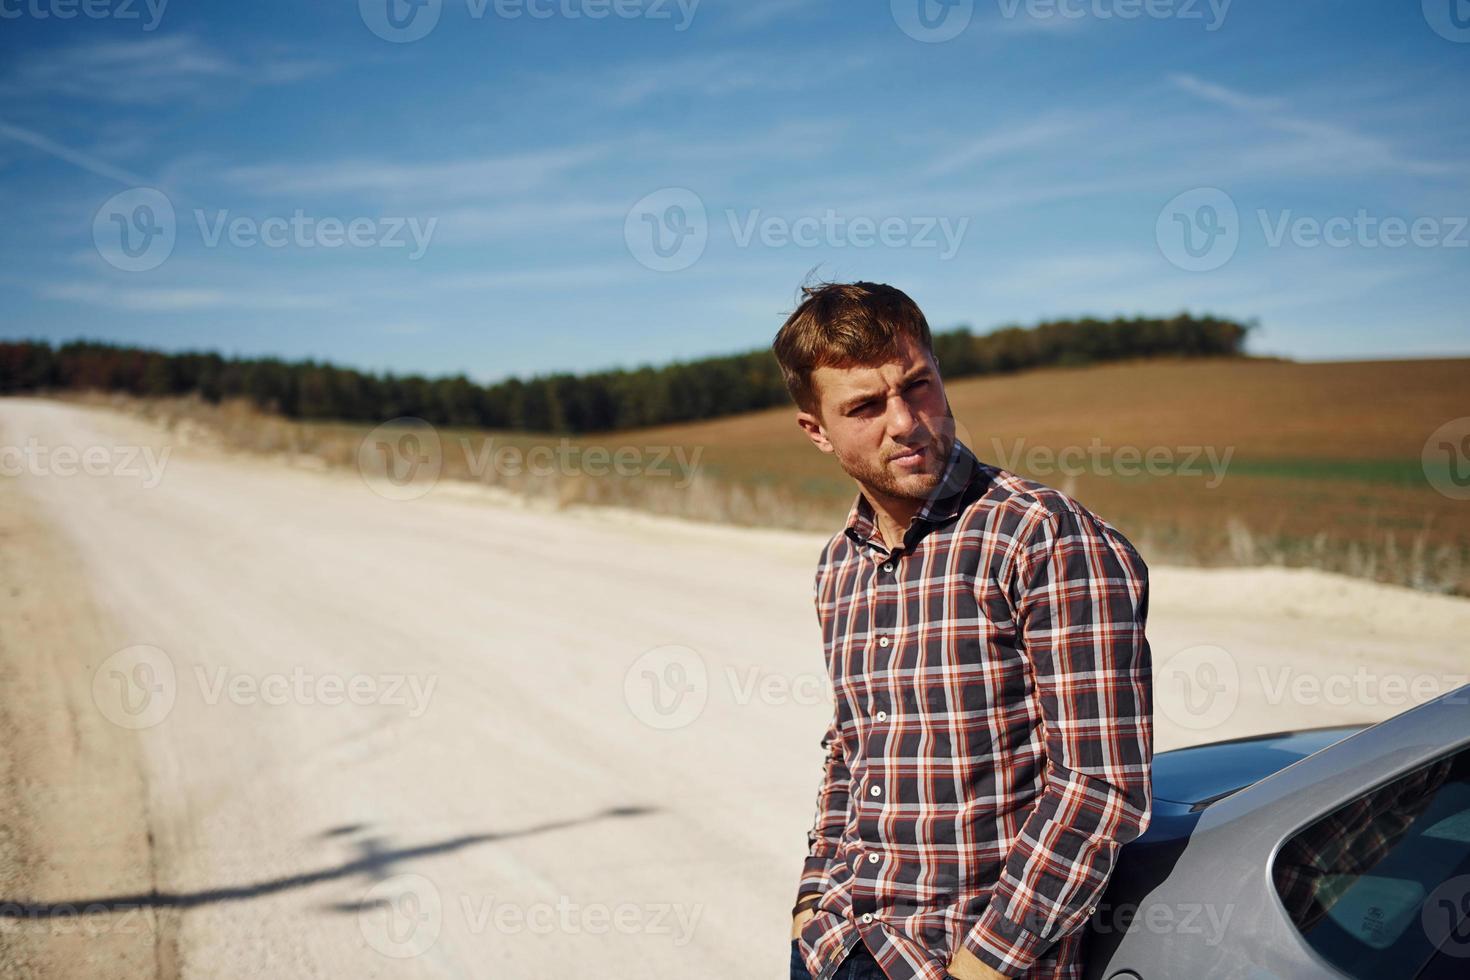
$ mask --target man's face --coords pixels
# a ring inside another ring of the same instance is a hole
[[[954,425],[938,369],[930,354],[915,342],[905,337],[903,351],[897,359],[883,365],[845,368],[821,367],[813,370],[812,381],[821,406],[821,417],[805,412],[798,413],[798,422],[821,451],[835,454],[844,471],[865,488],[889,497],[913,500],[924,500],[940,482],[954,441]]]

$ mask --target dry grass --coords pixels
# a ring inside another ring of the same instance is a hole
[[[1425,439],[1442,423],[1469,414],[1470,359],[1306,364],[1265,360],[1151,361],[963,380],[947,385],[962,435],[981,457],[1065,490],[1125,531],[1152,561],[1186,564],[1308,566],[1435,591],[1470,594],[1470,504],[1441,495],[1430,485],[1420,462]],[[440,430],[446,478],[475,480],[555,503],[623,506],[703,520],[833,531],[856,493],[854,483],[802,437],[788,408],[704,422],[566,440],[535,434]],[[188,439],[318,466],[353,466],[368,426],[293,422],[263,415],[247,405],[175,401],[125,404]],[[675,446],[697,465],[691,475],[598,475],[581,468],[538,476],[478,466],[487,442],[514,451],[561,446],[623,450],[650,462],[660,450]],[[1067,473],[1028,453],[1035,448],[1072,451],[1079,466]],[[1165,464],[1124,476],[1113,471],[1152,452]]]

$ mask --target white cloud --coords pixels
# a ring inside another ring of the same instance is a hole
[[[274,85],[290,83],[330,71],[332,66],[320,59],[283,54],[278,51],[253,51],[242,60],[226,56],[192,35],[155,35],[132,40],[92,42],[34,51],[16,61],[0,86],[0,90],[26,96],[55,95],[124,105],[145,106],[178,101],[198,101],[219,91],[221,83]]]
[[[216,309],[237,310],[294,310],[335,308],[338,297],[319,293],[288,294],[278,290],[227,289],[204,287],[126,287],[100,282],[67,282],[42,284],[34,291],[42,298],[80,303],[109,309],[136,312],[181,312]]]
[[[1243,146],[1237,150],[1240,159],[1256,168],[1327,174],[1362,172],[1384,172],[1422,176],[1462,175],[1467,171],[1464,165],[1403,153],[1388,140],[1361,131],[1350,124],[1292,114],[1284,100],[1257,97],[1186,74],[1177,73],[1167,76],[1172,85],[1203,100],[1236,112],[1257,129],[1286,134],[1290,139],[1263,146]]]

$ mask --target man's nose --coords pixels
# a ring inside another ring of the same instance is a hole
[[[918,426],[917,418],[902,398],[891,399],[888,415],[888,426],[889,434],[895,437],[909,436]]]

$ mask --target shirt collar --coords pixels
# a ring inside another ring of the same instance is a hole
[[[954,441],[942,478],[928,496],[916,516],[916,521],[934,524],[941,524],[956,516],[967,491],[978,475],[981,468],[980,460],[957,437]],[[847,516],[845,534],[862,544],[874,535],[876,528],[876,514],[865,494],[860,490]]]

